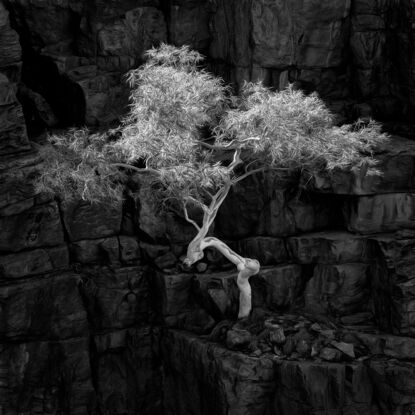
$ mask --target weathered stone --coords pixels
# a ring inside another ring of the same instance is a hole
[[[210,56],[215,59],[223,60],[239,67],[247,67],[250,65],[251,53],[249,42],[250,12],[252,2],[247,0],[220,0],[216,2],[215,11],[211,23],[212,41],[210,47]]]
[[[404,230],[394,234],[378,235],[371,237],[377,247],[376,261],[373,267],[373,287],[376,313],[380,327],[384,330],[397,334],[415,336],[415,281],[414,277],[415,263],[415,230]]]
[[[26,105],[26,112],[30,106],[30,111],[33,117],[35,117],[47,127],[54,127],[58,124],[59,120],[54,113],[50,105],[42,95],[30,89],[25,86],[20,86],[19,91],[20,96],[20,100]]]
[[[89,337],[59,341],[39,341],[24,343],[7,343],[1,345],[0,362],[0,389],[1,401],[0,406],[5,413],[48,413],[52,414],[61,412],[79,415],[96,411],[97,393],[93,385],[89,352]]]
[[[274,328],[270,330],[270,334],[269,336],[270,342],[274,344],[281,345],[285,343],[286,339],[285,334],[284,336],[284,331],[282,327],[277,327],[279,328]]]
[[[327,413],[338,414],[352,412],[356,410],[362,414],[368,415],[376,412],[371,412],[372,398],[373,394],[372,389],[366,368],[361,365],[345,365],[329,363],[299,362],[283,362],[277,364],[277,382],[281,386],[277,388],[274,409],[283,415],[306,413],[311,410],[315,413]],[[346,380],[346,369],[349,377]]]
[[[214,343],[202,341],[198,337],[186,333],[169,330],[162,338],[162,348],[165,361],[164,396],[164,412],[175,415],[208,414],[224,415],[229,414],[242,414],[259,415],[265,413],[270,406],[270,402],[274,386],[271,382],[274,376],[273,364],[270,359],[261,359],[230,351]],[[192,395],[192,399],[187,398]]]
[[[372,174],[369,170],[361,168],[355,167],[348,171],[338,171],[328,174],[319,173],[314,176],[314,187],[317,191],[340,194],[369,195],[378,193],[405,192],[415,190],[415,145],[414,141],[400,137],[393,136],[384,143],[377,151],[375,156],[378,161],[375,169],[379,170],[379,174]]]
[[[160,269],[167,269],[175,266],[177,262],[177,257],[173,254],[174,253],[170,251],[165,254],[155,259],[154,264]]]
[[[275,3],[267,0],[253,2],[251,11],[253,24],[252,34],[253,40],[253,60],[261,66],[281,68],[297,64],[302,67],[331,67],[339,65],[342,61],[342,50],[347,28],[343,20],[350,13],[350,0],[341,0],[333,2],[311,2],[305,3],[300,1]]]
[[[150,322],[153,312],[151,295],[150,291],[148,269],[143,267],[130,267],[115,269],[101,267],[97,267],[90,270],[83,275],[80,284],[80,289],[90,321],[90,323],[95,330],[100,330],[112,328],[120,328],[129,327],[135,324],[141,324]]]
[[[120,232],[121,227],[122,213],[121,204],[111,205],[106,205],[90,204],[86,202],[66,202],[62,204],[63,220],[69,237],[72,242],[84,239],[96,239],[115,235]]]
[[[69,265],[69,253],[66,244],[51,248],[40,248],[38,249],[0,256],[0,280],[17,279],[29,276],[41,274],[57,270],[67,269]]]
[[[148,49],[155,43],[166,41],[167,37],[165,24],[163,15],[160,10],[153,7],[138,7],[138,8],[127,11],[124,18],[113,22],[112,24],[103,25],[98,32],[98,37],[99,53],[104,56],[109,55],[129,55],[135,57],[141,57],[141,54]]]
[[[270,307],[278,309],[287,308],[294,305],[299,298],[303,287],[302,271],[300,266],[296,265],[286,265],[277,267],[262,269],[259,276],[264,280],[266,285],[265,292],[265,298],[266,304]]]
[[[64,244],[64,239],[61,221],[59,211],[55,202],[51,204],[38,206],[12,216],[0,217],[0,250],[4,252],[13,252],[41,247],[47,247]]]
[[[34,153],[28,153],[23,156],[14,157],[0,160],[0,212],[1,216],[6,216],[15,215],[34,206],[36,197],[36,194],[33,185],[34,178],[41,167],[41,159],[38,154]]]
[[[347,203],[345,211],[345,215],[349,231],[366,234],[388,232],[406,228],[415,228],[415,193],[394,193],[392,194],[382,194],[371,196],[363,196]]]
[[[252,237],[250,238],[242,239],[233,244],[238,253],[246,257],[257,259],[261,265],[272,265],[288,261],[288,256],[284,241],[282,238],[261,237]]]
[[[354,345],[350,343],[333,341],[330,344],[347,356],[353,359],[355,358],[354,347]]]
[[[415,370],[414,363],[406,362],[400,362],[395,360],[389,361],[375,361],[370,362],[369,369],[369,373],[374,385],[374,391],[377,397],[381,413],[400,413],[415,411]]]
[[[246,330],[233,328],[227,332],[226,337],[226,344],[229,349],[234,350],[240,350],[244,349],[248,347],[252,339],[250,332]]]
[[[117,237],[99,239],[78,241],[71,244],[71,251],[73,255],[73,261],[83,264],[93,263],[110,264],[115,264],[119,263],[119,242]]]
[[[340,315],[349,315],[364,311],[370,310],[369,295],[370,297],[370,282],[368,274],[368,265],[362,264],[346,264],[342,265],[317,265],[312,278],[308,282],[304,293],[306,309],[312,312],[323,314]]]
[[[150,187],[151,181],[148,177],[140,177],[140,188],[136,199],[137,209],[137,216],[135,219],[136,228],[143,232],[155,242],[165,243],[168,239],[169,243],[185,245],[190,242],[195,235],[195,228],[183,219],[172,213],[158,214],[151,198],[152,191]]]
[[[0,67],[5,67],[10,65],[17,64],[21,62],[21,48],[17,32],[12,29],[10,25],[9,14],[3,1],[0,5]]]
[[[162,347],[165,360],[164,409],[166,413],[183,415],[198,414],[245,414],[262,415],[266,413],[290,414],[327,413],[333,414],[358,413],[366,415],[393,413],[406,407],[412,409],[413,401],[413,364],[405,362],[374,360],[367,366],[362,363],[344,363],[274,360],[268,354],[253,358],[242,353],[229,351],[216,343],[212,343],[193,335],[170,330],[162,338]],[[341,351],[331,349],[336,358],[340,357]],[[206,399],[206,391],[209,391],[209,399]],[[190,393],[192,400],[188,399]]]
[[[336,205],[332,202],[330,208],[321,195],[317,198],[309,197],[301,199],[295,191],[298,184],[288,178],[282,185],[282,178],[271,174],[250,176],[239,185],[234,186],[221,207],[216,220],[216,230],[223,236],[230,239],[243,238],[254,235],[279,237],[285,235],[316,230],[329,226],[336,216]]]
[[[58,276],[54,275],[24,281],[17,284],[2,286],[0,293],[1,309],[0,328],[0,338],[11,340],[22,339],[26,340],[41,339],[56,340],[84,336],[88,328],[87,316],[78,288],[79,276],[67,273]]]
[[[0,118],[0,155],[5,155],[30,150],[30,145],[27,136],[25,122],[22,108],[16,97],[17,85],[5,74],[1,73],[2,67],[14,63],[13,59],[20,60],[20,45],[18,42],[17,34],[10,28],[7,17],[7,13],[4,9],[4,5],[0,4],[0,48],[2,52],[0,52],[0,91],[0,103],[1,107]],[[13,49],[15,40],[18,47],[18,55],[8,48]],[[11,54],[10,56],[1,56],[4,51]]]
[[[120,252],[121,262],[127,265],[136,263],[141,258],[139,243],[135,237],[122,235],[119,236]]]
[[[158,344],[160,332],[147,326],[140,328],[131,328],[94,336],[94,341],[98,354],[94,363],[98,382],[96,386],[99,391],[99,406],[106,412],[109,408],[116,413],[141,413],[146,414],[159,413],[161,405],[161,380],[160,359]]]
[[[314,263],[325,264],[337,264],[359,262],[368,262],[371,258],[371,254],[370,245],[367,239],[350,233],[342,232],[319,232],[295,236],[288,238],[288,243],[290,254],[295,262],[302,264],[310,264]]]
[[[415,339],[406,337],[396,336],[385,334],[380,334],[356,333],[357,338],[369,349],[372,354],[383,354],[389,357],[400,359],[406,359],[410,360],[415,358]]]
[[[205,2],[184,2],[174,1],[170,3],[169,13],[170,12],[168,29],[170,42],[176,45],[188,45],[193,49],[200,50],[205,48],[210,44],[209,21],[209,5]]]

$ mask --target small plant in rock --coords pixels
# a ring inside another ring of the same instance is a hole
[[[356,165],[373,166],[372,150],[386,138],[376,123],[372,122],[364,126],[335,126],[333,117],[321,100],[315,94],[307,95],[290,87],[280,92],[274,92],[259,84],[246,83],[239,97],[232,96],[222,80],[197,67],[202,59],[201,55],[185,47],[161,46],[147,52],[147,63],[129,73],[128,79],[131,89],[129,113],[117,129],[104,134],[91,134],[86,130],[73,130],[50,138],[52,145],[44,147],[45,168],[38,181],[38,190],[60,195],[65,198],[79,197],[92,202],[105,200],[114,201],[121,199],[126,180],[137,174],[151,177],[152,193],[160,207],[182,210],[184,218],[196,228],[196,235],[188,246],[185,264],[189,266],[202,259],[206,248],[214,247],[236,266],[238,271],[237,284],[240,290],[239,319],[248,316],[251,309],[251,292],[249,278],[259,272],[261,264],[255,259],[245,258],[232,250],[222,241],[208,234],[221,205],[234,185],[251,175],[270,170],[277,173],[295,170],[311,173],[324,170],[347,169]]]

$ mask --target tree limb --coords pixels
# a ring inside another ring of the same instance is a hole
[[[186,221],[193,225],[197,230],[199,232],[201,229],[199,225],[193,220],[189,218],[188,211],[187,212],[186,202],[183,203],[183,208]]]
[[[154,169],[150,168],[138,168],[134,166],[124,163],[113,163],[112,165],[115,167],[119,167],[133,170],[140,173],[154,173],[152,174],[160,175],[160,172]]]

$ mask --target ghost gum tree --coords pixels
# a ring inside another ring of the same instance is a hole
[[[131,90],[129,113],[117,129],[101,134],[91,134],[86,130],[74,130],[50,137],[51,145],[43,147],[45,167],[37,183],[38,190],[59,195],[63,198],[80,197],[90,202],[109,201],[121,201],[126,182],[137,174],[151,177],[151,193],[159,205],[169,209],[181,208],[185,219],[196,228],[196,235],[188,245],[185,265],[190,266],[202,258],[207,247],[217,248],[238,270],[237,284],[240,290],[239,318],[247,317],[251,310],[251,288],[248,279],[259,272],[261,264],[255,259],[245,258],[232,250],[222,241],[208,234],[220,207],[233,186],[248,176],[268,170],[279,172],[290,170],[312,173],[324,170],[346,169],[357,166],[367,169],[375,164],[371,153],[385,138],[377,124],[335,126],[333,117],[320,99],[314,94],[307,96],[291,88],[276,93],[258,84],[246,83],[239,96],[233,96],[221,80],[199,68],[202,56],[186,47],[177,48],[167,45],[147,51],[147,63],[129,73],[128,80]]]

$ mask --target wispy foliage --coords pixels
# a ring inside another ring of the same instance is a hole
[[[244,152],[246,159],[257,160],[259,164],[284,168],[319,169],[347,168],[356,163],[364,163],[373,164],[372,151],[387,138],[380,130],[379,125],[373,122],[366,125],[336,127],[333,117],[318,95],[312,94],[307,96],[303,93],[290,87],[280,92],[273,92],[259,84],[246,83],[243,89],[239,105],[225,114],[216,130],[217,142],[226,145],[230,143],[248,150]]]
[[[131,89],[129,112],[117,129],[106,134],[91,134],[86,130],[75,130],[51,137],[51,146],[44,147],[45,169],[38,182],[38,190],[60,194],[66,198],[77,196],[90,201],[121,199],[125,180],[137,171],[145,171],[153,177],[153,189],[162,201],[176,200],[201,206],[206,205],[225,184],[232,183],[258,169],[271,167],[307,170],[345,168],[358,164],[373,165],[372,152],[385,138],[377,124],[338,127],[333,124],[333,117],[322,101],[315,95],[306,95],[291,88],[276,93],[258,84],[246,83],[240,97],[231,97],[229,91],[222,81],[198,67],[203,56],[187,47],[176,48],[168,45],[162,45],[147,52],[148,61],[139,68],[129,72],[128,79]],[[202,143],[201,128],[208,128],[213,132],[210,144]]]
[[[111,161],[106,154],[107,136],[98,134],[90,134],[87,129],[80,130],[71,130],[66,133],[50,137],[51,144],[41,147],[40,151],[43,157],[44,163],[42,172],[36,183],[37,191],[60,196],[64,199],[80,198],[93,202],[98,202],[104,200],[113,201],[122,200],[124,174],[112,166]]]

